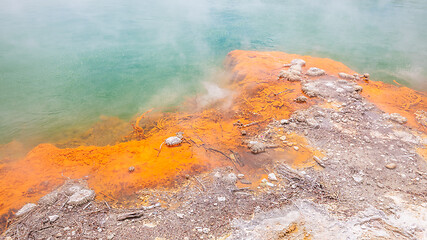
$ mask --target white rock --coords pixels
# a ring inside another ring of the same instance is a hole
[[[354,79],[356,78],[352,75],[345,73],[341,73],[343,72],[339,73],[338,74],[338,75],[340,78],[353,80]]]
[[[313,118],[307,118],[306,121],[309,126],[314,128],[318,128],[319,127],[319,123]]]
[[[73,194],[69,199],[68,204],[73,205],[80,205],[85,203],[89,201],[94,199],[95,195],[95,193],[93,190],[83,189]]]
[[[359,175],[354,175],[353,178],[354,181],[358,183],[361,183],[363,181],[363,177]]]
[[[233,173],[229,173],[224,179],[227,183],[234,184],[237,182],[237,176]]]
[[[277,178],[275,174],[274,173],[270,173],[269,175],[268,173],[268,179],[271,181],[277,181]]]
[[[265,184],[270,187],[275,187],[276,185],[272,183],[268,182],[265,183]]]
[[[33,210],[37,205],[33,203],[28,203],[22,207],[15,215],[18,217],[23,215]]]
[[[171,146],[176,146],[182,143],[182,139],[176,136],[171,136],[173,137],[170,137],[165,140],[165,144],[168,146],[173,147]]]
[[[321,69],[314,67],[310,68],[306,73],[306,75],[313,76],[320,76],[325,74],[325,71]]]
[[[203,228],[202,232],[203,230],[203,233],[207,234],[211,231],[210,230],[209,228]]]
[[[50,222],[55,222],[59,217],[59,215],[50,215],[52,216],[48,216]]]
[[[289,124],[289,120],[285,119],[282,119],[280,122],[282,125]]]
[[[286,140],[286,136],[281,136],[280,139],[281,141],[285,141]]]
[[[214,175],[215,178],[221,178],[222,177],[220,172],[216,172]]]
[[[184,214],[180,213],[176,213],[176,214],[178,218],[183,219],[184,218]]]
[[[293,147],[295,151],[298,151],[299,149],[299,147],[295,146]]]
[[[245,175],[243,174],[237,174],[237,178],[242,179],[243,179]]]
[[[390,120],[394,121],[398,123],[403,124],[407,122],[407,118],[400,115],[401,114],[395,113],[393,113],[388,116],[390,116]]]
[[[292,65],[296,65],[305,66],[306,62],[304,60],[300,59],[293,59],[291,62]]]
[[[223,202],[227,200],[226,199],[225,197],[219,197],[217,198],[219,202]]]

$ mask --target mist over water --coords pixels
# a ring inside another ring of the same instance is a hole
[[[268,1],[236,0],[138,1],[132,0],[114,1],[108,0],[76,1],[52,0],[30,1],[0,0],[0,144],[14,140],[33,139],[40,142],[48,141],[70,129],[82,130],[99,120],[100,115],[115,116],[126,119],[151,106],[173,105],[183,99],[202,90],[206,79],[211,79],[220,68],[227,53],[234,49],[276,51],[331,58],[342,62],[357,71],[370,73],[372,79],[390,82],[394,80],[419,90],[427,90],[427,30],[427,2],[423,0],[406,1],[366,0],[299,1],[272,0]]]

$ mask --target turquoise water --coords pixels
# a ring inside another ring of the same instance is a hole
[[[406,1],[342,0],[331,1],[239,0],[136,1],[132,0],[114,1],[110,0],[72,1],[57,0],[23,1],[0,0],[0,144],[16,139],[33,139],[40,142],[47,141],[69,129],[84,129],[99,120],[100,115],[116,116],[126,120],[150,106],[170,105],[202,90],[202,81],[210,80],[221,67],[224,58],[228,52],[235,49],[256,50],[276,50],[330,58],[343,62],[357,71],[370,73],[373,79],[390,82],[394,79],[404,84],[420,90],[427,90],[427,30],[427,2],[423,0]]]

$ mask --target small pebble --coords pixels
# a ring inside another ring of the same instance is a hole
[[[217,198],[219,202],[223,202],[227,200],[226,199],[225,197],[219,197]]]
[[[363,181],[363,177],[358,175],[354,175],[353,178],[353,179],[355,182],[360,183]]]
[[[396,164],[394,163],[389,163],[391,164],[387,164],[385,167],[389,169],[395,169],[396,168]]]
[[[294,150],[297,151],[300,149],[298,148],[300,147],[294,146]]]
[[[289,120],[285,119],[282,119],[280,122],[282,125],[289,124]]]
[[[277,178],[275,174],[274,173],[270,173],[269,175],[268,173],[268,179],[271,181],[277,181]]]
[[[51,215],[53,216],[48,216],[50,222],[54,222],[60,217],[57,215]]]
[[[128,168],[128,170],[130,173],[135,171],[135,167],[133,166],[132,166]]]

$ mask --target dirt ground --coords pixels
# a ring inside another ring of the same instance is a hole
[[[296,101],[308,107],[293,112],[289,119],[274,119],[263,129],[253,134],[247,134],[253,126],[246,126],[242,142],[249,148],[241,148],[233,157],[238,156],[243,164],[257,166],[258,172],[247,171],[239,166],[220,168],[198,175],[190,176],[174,188],[162,189],[147,189],[136,192],[133,197],[133,202],[144,202],[143,206],[130,204],[124,206],[114,198],[105,201],[86,199],[81,203],[70,205],[70,199],[75,189],[89,189],[84,180],[70,180],[48,196],[29,212],[9,220],[8,228],[0,238],[5,239],[427,239],[427,169],[426,152],[427,138],[424,133],[407,125],[405,118],[392,112],[386,113],[359,93],[364,90],[357,81],[345,80],[328,74],[300,80],[302,97]],[[305,151],[313,153],[311,158],[296,166],[293,157]],[[307,105],[306,100],[315,100],[316,104]]]

